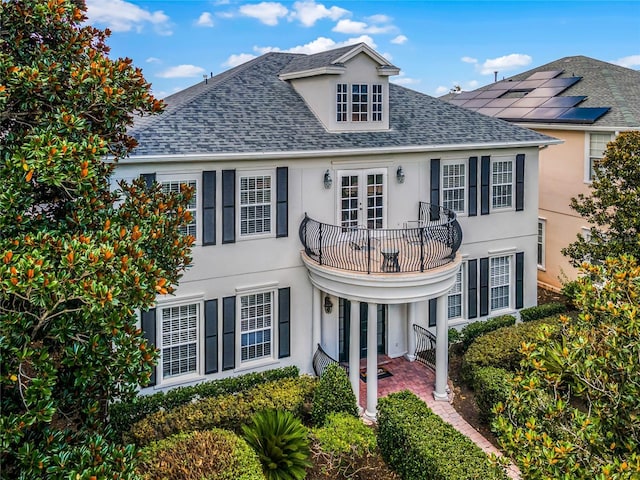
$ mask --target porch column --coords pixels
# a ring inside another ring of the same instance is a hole
[[[312,329],[311,333],[312,345],[312,352],[315,352],[317,348],[317,345],[321,343],[321,332],[320,334],[321,326],[322,304],[322,291],[313,285],[312,308]]]
[[[349,348],[349,377],[352,388],[355,395],[358,408],[360,410],[359,396],[360,390],[360,305],[359,301],[352,300],[350,303],[350,317]]]
[[[416,322],[416,302],[411,303],[407,304],[407,340],[406,338],[407,346],[407,352],[404,357],[411,362],[415,360],[415,352],[416,348],[415,343],[415,335],[413,329],[413,327]]]
[[[437,298],[436,338],[436,376],[434,396],[435,400],[448,401],[447,390],[448,386],[447,382],[448,378],[448,338],[447,305],[447,295]]]
[[[369,419],[375,419],[377,414],[377,399],[378,389],[377,366],[377,304],[368,302],[367,342],[367,367],[366,384],[367,400],[365,414]]]

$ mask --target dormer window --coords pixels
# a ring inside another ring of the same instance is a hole
[[[370,121],[379,122],[383,120],[383,84],[351,84],[350,92],[350,98],[348,97],[349,85],[345,83],[338,83],[336,91],[336,118],[338,122],[347,122],[349,118],[354,122],[366,122]]]

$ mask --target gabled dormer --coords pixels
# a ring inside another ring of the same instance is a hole
[[[389,129],[389,76],[399,74],[399,69],[390,63],[381,55],[362,43],[313,55],[307,55],[296,58],[280,73],[279,78],[290,83],[329,132],[376,131]]]

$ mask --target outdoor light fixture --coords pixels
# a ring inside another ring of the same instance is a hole
[[[330,189],[332,185],[332,179],[330,174],[330,170],[329,172],[328,168],[324,174],[324,185],[325,189]]]
[[[397,182],[400,184],[404,183],[405,179],[405,175],[402,166],[399,166],[396,173]]]
[[[331,313],[332,312],[333,304],[329,296],[326,296],[324,300],[324,309],[327,314]]]

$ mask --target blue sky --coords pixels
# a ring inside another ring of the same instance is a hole
[[[584,55],[640,70],[640,1],[474,1],[327,1],[318,0],[286,1],[180,0],[166,1],[144,0],[87,0],[89,23],[101,28],[109,27],[113,32],[109,40],[112,56],[129,57],[142,68],[155,93],[163,97],[202,80],[204,74],[216,74],[249,59],[269,51],[289,51],[301,53],[313,53],[361,41],[368,43],[401,69],[401,75],[392,77],[392,81],[434,96],[442,95],[456,84],[468,91],[493,81],[495,71],[503,78],[566,56]]]

